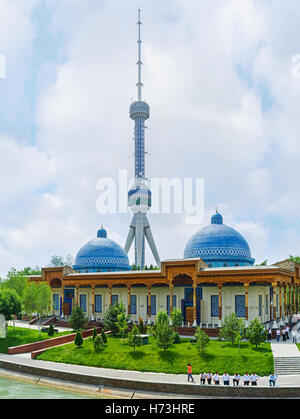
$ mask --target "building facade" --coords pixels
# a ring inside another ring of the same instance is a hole
[[[161,271],[134,271],[90,273],[79,273],[70,268],[60,267],[43,269],[41,277],[30,277],[34,281],[46,281],[52,289],[53,297],[53,314],[58,317],[68,317],[75,305],[79,305],[90,319],[101,322],[109,306],[122,300],[130,318],[135,323],[141,318],[146,322],[154,322],[158,311],[163,310],[170,314],[175,307],[181,309],[184,317],[184,324],[192,326],[201,325],[205,327],[217,327],[225,316],[233,312],[247,322],[257,318],[262,322],[267,322],[271,320],[280,319],[299,310],[299,303],[296,297],[299,293],[300,277],[300,266],[296,265],[294,270],[284,268],[277,266],[249,266],[210,268],[200,259],[182,259],[162,262]]]

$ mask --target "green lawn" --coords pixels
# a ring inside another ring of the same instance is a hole
[[[193,367],[193,373],[197,374],[202,371],[209,372],[207,371],[223,373],[225,370],[230,374],[237,372],[244,374],[247,370],[250,374],[254,371],[261,376],[269,375],[273,368],[273,358],[271,348],[269,342],[256,349],[247,342],[241,342],[240,353],[237,346],[232,347],[229,342],[217,341],[211,341],[206,351],[206,355],[200,356],[197,351],[196,347],[187,340],[183,339],[180,344],[173,344],[165,353],[159,350],[155,344],[153,338],[150,338],[149,344],[137,348],[135,353],[126,343],[122,343],[119,337],[108,337],[108,344],[99,354],[95,353],[93,347],[93,342],[89,339],[85,340],[81,348],[77,348],[74,344],[69,344],[62,347],[50,349],[38,356],[39,360],[53,361],[71,364],[117,369],[130,370],[149,372],[156,372],[180,374],[185,374],[187,364],[191,363]]]
[[[7,353],[8,348],[11,347],[17,346],[49,339],[48,333],[41,333],[41,337],[39,334],[39,331],[34,329],[30,329],[15,327],[15,330],[13,330],[13,327],[9,326],[7,332],[7,339],[0,339],[0,353]],[[58,333],[53,336],[54,337],[62,336],[71,333],[69,332],[64,332],[62,333]]]

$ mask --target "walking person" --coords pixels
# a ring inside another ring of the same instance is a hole
[[[230,381],[230,377],[226,371],[225,371],[222,377],[222,380],[225,387],[225,385],[229,386]]]
[[[293,330],[291,333],[292,337],[293,343],[297,343],[297,332]]]
[[[279,328],[276,330],[276,334],[277,342],[281,341],[280,340],[280,338],[281,332]]]
[[[253,386],[257,386],[257,382],[259,378],[257,374],[254,373],[256,372],[253,372],[250,377],[251,385]]]
[[[272,330],[273,329],[269,328],[268,333],[268,340],[271,341],[272,339]]]
[[[243,377],[244,386],[249,386],[250,381],[250,377],[248,373],[247,371]]]
[[[215,385],[219,385],[219,377],[218,372],[216,372],[213,377],[213,380]]]
[[[237,372],[233,377],[233,386],[238,386],[241,379],[241,377]]]
[[[195,382],[192,374],[192,367],[190,363],[187,365],[188,375],[188,383],[191,379],[193,383]]]
[[[269,377],[269,386],[273,386],[275,387],[277,379],[277,375],[276,374],[272,372]]]
[[[281,331],[282,336],[283,340],[283,342],[286,342],[286,332],[284,326]]]
[[[286,337],[287,340],[289,340],[289,331],[290,329],[288,325],[287,325],[285,329]]]

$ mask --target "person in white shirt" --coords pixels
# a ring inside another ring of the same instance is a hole
[[[230,377],[227,372],[224,372],[223,377],[222,375],[222,380],[224,385],[229,385],[230,381]]]
[[[289,331],[290,329],[287,325],[285,330],[286,332],[286,339],[289,339]]]
[[[276,332],[277,340],[278,343],[280,341],[280,337],[281,333],[280,329],[278,328]]]
[[[271,327],[268,331],[268,338],[270,342],[272,339],[272,330]]]
[[[216,372],[213,377],[213,378],[215,385],[219,385],[219,377],[218,372]]]
[[[206,375],[207,384],[211,385],[212,380],[213,376],[211,372],[208,372]]]
[[[204,372],[201,372],[200,377],[200,384],[205,384],[205,380],[206,376]]]
[[[241,379],[240,375],[237,373],[233,376],[233,384],[234,386],[238,386],[239,384],[239,382]]]
[[[257,382],[259,377],[255,374],[255,373],[254,371],[251,375],[250,379],[251,381],[251,385],[253,386],[257,386]]]
[[[249,386],[250,381],[250,377],[248,373],[247,371],[243,377],[244,385]]]

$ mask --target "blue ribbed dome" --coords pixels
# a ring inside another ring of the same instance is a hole
[[[80,272],[94,272],[117,271],[127,271],[131,269],[128,257],[123,248],[115,242],[107,237],[107,232],[102,226],[97,234],[97,238],[90,241],[81,248],[77,254],[73,268]]]
[[[251,256],[251,252],[248,244],[241,234],[235,230],[223,224],[223,217],[218,212],[212,216],[211,224],[197,232],[188,242],[184,254],[184,258],[200,258],[211,267],[232,266],[240,266],[253,265],[255,260]]]

